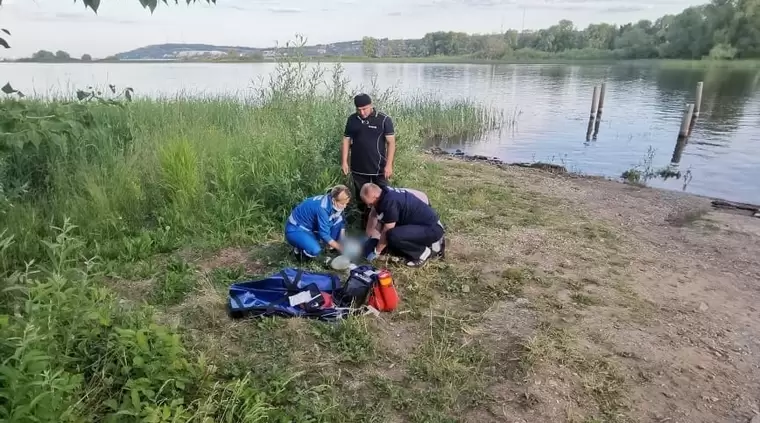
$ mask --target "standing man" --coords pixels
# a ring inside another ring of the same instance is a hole
[[[373,105],[370,96],[366,94],[359,94],[354,97],[356,112],[348,117],[345,128],[342,146],[342,170],[345,175],[350,175],[353,182],[355,198],[359,198],[362,186],[367,183],[373,183],[382,187],[386,186],[393,172],[393,167],[395,151],[395,137],[393,121],[389,116],[376,110]],[[361,202],[357,202],[362,215],[362,227],[366,227],[369,214],[369,209]]]

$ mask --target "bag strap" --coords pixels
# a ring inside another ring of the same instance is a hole
[[[286,294],[280,299],[272,302],[268,305],[266,309],[266,313],[271,314],[275,312],[275,307],[280,305],[289,301],[289,295]]]
[[[298,284],[300,281],[303,273],[303,269],[297,269],[296,273],[292,281],[290,279],[284,269],[279,272],[283,279],[283,283],[286,289],[290,291],[299,291]]]
[[[298,268],[292,282],[284,269],[279,272],[283,279],[283,284],[288,292],[283,297],[278,300],[271,302],[267,307],[267,313],[272,313],[275,311],[275,307],[280,305],[289,301],[290,293],[292,291],[300,292],[302,290],[297,286],[302,277],[303,270]]]
[[[244,311],[245,307],[241,300],[240,299],[237,295],[232,295],[231,298],[232,302],[242,311]]]

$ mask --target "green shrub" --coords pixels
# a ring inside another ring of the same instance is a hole
[[[92,283],[86,272],[57,272],[72,265],[80,244],[71,234],[74,228],[66,224],[55,239],[46,245],[55,266],[44,272],[17,272],[4,279],[2,287],[7,296],[3,305],[13,305],[0,310],[0,393],[0,420],[18,422],[49,421],[100,421],[115,422],[136,420],[150,422],[188,421],[193,417],[204,416],[199,421],[257,422],[264,419],[269,408],[264,395],[245,383],[245,378],[227,383],[213,382],[204,358],[187,350],[178,334],[163,326],[155,324],[150,310],[126,308],[107,290]],[[180,265],[172,265],[172,272],[187,271]]]

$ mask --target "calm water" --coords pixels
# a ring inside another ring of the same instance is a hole
[[[445,100],[468,98],[503,111],[505,116],[517,116],[514,126],[461,145],[446,143],[445,148],[461,148],[472,154],[495,156],[507,161],[542,161],[563,164],[572,170],[590,174],[616,177],[633,166],[650,164],[657,170],[670,164],[685,102],[693,102],[696,83],[704,80],[702,112],[677,166],[689,178],[649,180],[650,185],[743,202],[760,203],[760,70],[703,70],[665,69],[626,65],[491,65],[371,64],[352,63],[344,65],[346,74],[354,87],[392,87],[402,95],[434,94]],[[246,95],[274,70],[274,64],[0,64],[0,79],[12,81],[14,86],[30,94],[70,93],[79,87],[112,83],[120,87],[130,86],[143,95],[208,94]],[[602,123],[596,140],[585,141],[593,85],[608,82]]]

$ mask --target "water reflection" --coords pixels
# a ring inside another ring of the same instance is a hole
[[[704,89],[702,98],[701,113],[704,118],[701,126],[713,137],[719,137],[722,142],[726,144],[731,143],[731,138],[724,135],[738,128],[748,102],[756,96],[757,80],[758,72],[738,69],[727,69],[713,67],[705,69],[659,69],[655,74],[658,91],[658,109],[665,113],[673,107],[682,108],[684,103],[695,102],[696,88],[698,81],[704,81]]]

